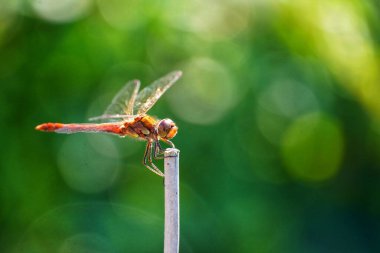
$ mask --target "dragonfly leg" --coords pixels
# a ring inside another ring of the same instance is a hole
[[[152,142],[151,144],[151,149],[150,153],[151,152],[149,156],[148,157],[149,162],[150,164],[153,168],[155,170],[160,173],[163,178],[164,176],[164,175],[157,167],[153,162],[152,159],[152,151],[153,153],[153,157],[154,155],[154,150],[152,148]],[[155,145],[154,142],[153,145]]]
[[[164,150],[161,146],[158,140],[156,140],[153,142],[154,150],[154,159],[162,159],[164,158],[163,154],[164,152]]]
[[[171,145],[172,148],[176,148],[175,147],[174,143],[166,139],[162,139],[162,141],[166,142],[167,144]]]
[[[143,163],[147,168],[156,174],[162,177],[164,177],[164,174],[153,164],[152,159],[152,142],[150,141],[148,141],[144,154]]]

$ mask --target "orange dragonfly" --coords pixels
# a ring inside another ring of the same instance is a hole
[[[116,95],[105,111],[103,115],[91,118],[88,120],[105,120],[110,122],[104,123],[84,123],[80,124],[74,123],[69,124],[55,123],[46,123],[38,125],[35,129],[40,131],[61,133],[68,134],[82,132],[98,132],[115,134],[122,137],[127,136],[147,141],[146,147],[143,160],[143,164],[150,170],[160,176],[164,177],[164,175],[152,161],[152,157],[155,159],[162,158],[163,149],[159,141],[163,141],[173,147],[176,147],[170,140],[177,134],[178,128],[172,120],[167,118],[160,120],[146,114],[157,101],[182,75],[182,71],[174,71],[157,80],[147,87],[138,92],[140,87],[140,80],[135,80],[129,81]]]

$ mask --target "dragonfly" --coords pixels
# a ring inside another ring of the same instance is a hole
[[[139,92],[140,84],[140,80],[134,80],[127,82],[123,88],[117,93],[102,115],[90,118],[89,121],[95,121],[100,120],[104,123],[71,123],[67,124],[59,123],[45,123],[38,125],[35,129],[41,131],[68,134],[83,132],[88,133],[105,133],[114,134],[123,137],[127,136],[147,142],[144,154],[143,161],[144,166],[159,176],[164,177],[164,173],[153,163],[153,159],[159,159],[163,158],[164,149],[160,143],[160,140],[174,148],[175,146],[171,140],[176,135],[179,129],[171,119],[167,118],[161,120],[147,114],[147,113],[159,99],[182,75],[182,71],[174,71],[157,80]]]

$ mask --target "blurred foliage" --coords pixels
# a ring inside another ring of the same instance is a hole
[[[170,117],[178,124],[180,131],[174,141],[181,151],[181,252],[316,252],[380,252],[380,67],[379,52],[380,30],[380,6],[377,0],[293,0],[184,1],[122,0],[0,0],[0,105],[1,135],[0,204],[0,251],[5,253],[128,252],[161,252],[163,245],[163,181],[141,165],[144,147],[142,142],[105,135],[94,134],[60,135],[36,132],[33,126],[45,122],[85,122],[88,117],[101,114],[114,94],[127,81],[138,77],[144,85],[175,69],[184,70],[184,76],[150,111],[159,118]]]

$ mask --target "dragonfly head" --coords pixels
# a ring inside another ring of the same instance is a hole
[[[177,134],[178,128],[175,124],[171,119],[164,119],[158,122],[158,134],[161,138],[166,139],[171,139]]]

